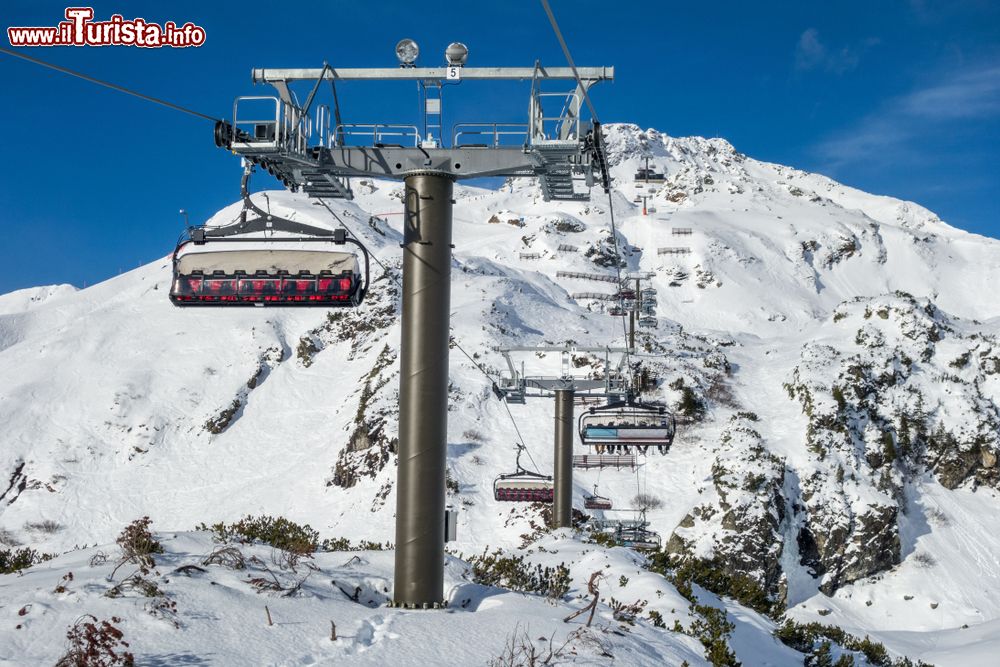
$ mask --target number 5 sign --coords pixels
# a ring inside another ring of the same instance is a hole
[[[446,73],[446,80],[461,80],[461,67],[457,66],[448,66]]]

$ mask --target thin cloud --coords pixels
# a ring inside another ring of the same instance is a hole
[[[982,69],[963,73],[948,81],[914,92],[905,98],[902,105],[902,111],[909,115],[934,119],[977,118],[1000,114],[1000,65]]]
[[[826,162],[826,168],[832,170],[845,166],[863,163],[882,163],[918,159],[925,138],[935,133],[942,135],[957,124],[994,119],[1000,114],[1000,65],[991,65],[956,73],[937,82],[888,101],[881,110],[863,119],[857,126],[819,144],[814,151]]]
[[[856,68],[860,62],[862,55],[870,48],[880,41],[875,38],[868,38],[859,45],[853,46],[846,46],[832,49],[823,43],[816,28],[809,28],[800,35],[795,52],[795,69],[800,72],[815,70],[821,70],[837,74],[842,74]]]

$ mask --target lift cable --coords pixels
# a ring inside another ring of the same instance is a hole
[[[579,74],[563,36],[550,6],[548,0],[541,0],[541,3],[546,13],[568,63],[577,81],[578,85],[583,93],[584,98],[594,120],[599,122],[598,116],[589,96],[587,89],[581,83],[581,78]]]
[[[521,446],[528,456],[537,473],[539,469],[524,441],[522,435],[505,397],[502,402],[510,419]],[[485,368],[470,355],[461,345],[456,337],[452,334],[451,339],[455,346],[491,383],[496,384],[495,378],[488,373]],[[338,223],[354,237],[360,241],[357,235],[329,205],[322,198],[318,198],[319,203],[325,208]],[[376,255],[372,253],[372,258],[401,289],[401,282]]]
[[[579,89],[583,92],[586,103],[597,126],[594,131],[601,132],[598,116],[576,68],[568,47],[549,4],[548,0],[540,0],[569,65],[573,71]],[[606,187],[608,198],[609,214],[613,245],[615,254],[615,267],[619,290],[623,289],[622,284],[620,261],[621,253],[618,243],[616,223],[614,212],[613,193],[611,187]],[[631,357],[628,342],[628,333],[624,312],[621,318],[626,350],[626,363],[631,371]],[[636,471],[637,494],[642,495],[642,482],[638,468]],[[633,390],[638,391],[638,383],[633,376]],[[610,186],[610,181],[606,178],[605,185]],[[645,479],[645,471],[643,471],[643,479]]]
[[[459,351],[481,372],[494,383],[495,379],[487,372],[483,366],[479,363],[461,346],[456,337],[452,335],[451,340]],[[322,198],[318,198],[319,203],[338,221],[338,223],[354,237],[360,241],[360,238],[354,233]],[[402,288],[400,281],[377,256],[373,254],[372,259],[385,271],[387,276],[396,283],[398,287]]]
[[[32,57],[14,50],[0,47],[0,52],[23,60],[73,76],[98,85],[102,86],[175,110],[214,122],[222,120],[216,117],[198,112],[163,99],[144,94],[107,81],[101,80],[79,72]]]
[[[540,0],[565,57],[574,75],[578,87],[582,92],[591,115],[597,126],[594,131],[601,132],[599,117],[591,100],[587,89],[583,83],[570,52],[548,0]],[[609,211],[612,239],[615,255],[615,264],[616,276],[620,291],[622,287],[621,269],[620,264],[621,252],[618,244],[616,224],[614,213],[613,196],[611,188],[606,186],[609,204]],[[626,362],[631,370],[631,359],[628,344],[628,332],[624,312],[621,318],[626,350]],[[605,179],[605,185],[609,186],[611,179]]]
[[[162,99],[155,97],[57,65],[32,57],[14,50],[0,47],[0,52],[96,84],[181,112],[214,122],[223,120]],[[450,336],[457,349],[486,377],[495,385],[495,379],[461,345],[455,337]],[[522,446],[537,470],[537,466],[525,445],[516,422],[505,399],[504,404]],[[319,202],[339,223],[347,231],[360,242],[360,239],[326,203],[319,197]],[[376,255],[371,256],[375,261],[397,285],[401,287],[400,281]],[[336,103],[337,121],[339,125],[339,100]],[[587,96],[587,102],[593,114],[593,108]],[[579,78],[574,65],[573,72]],[[333,91],[336,101],[336,90],[334,86]]]

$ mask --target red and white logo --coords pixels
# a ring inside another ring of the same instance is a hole
[[[108,21],[94,21],[94,11],[92,7],[67,7],[64,14],[66,19],[54,27],[8,27],[7,32],[11,46],[20,47],[63,46],[135,46],[145,48],[170,47],[174,48],[197,47],[205,43],[206,29],[189,22],[179,26],[173,21],[167,21],[162,25],[147,21],[143,18],[125,19],[121,14],[113,14]]]

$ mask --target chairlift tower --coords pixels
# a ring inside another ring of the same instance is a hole
[[[554,449],[552,526],[558,528],[572,526],[573,446],[575,429],[574,400],[578,392],[587,396],[604,397],[619,400],[627,395],[629,390],[627,374],[625,370],[627,355],[632,351],[625,348],[595,347],[563,347],[544,346],[497,348],[507,362],[509,374],[501,376],[501,381],[496,387],[497,393],[512,402],[523,403],[527,397],[554,398]],[[557,352],[562,355],[562,375],[525,375],[523,362],[519,371],[509,355],[519,352],[531,352],[536,353]],[[572,376],[571,359],[574,352],[605,353],[605,373],[603,379],[585,379]],[[615,368],[611,367],[611,354],[622,354]]]
[[[581,120],[581,107],[589,87],[614,78],[613,67],[502,67],[466,67],[468,49],[456,42],[447,48],[444,67],[417,67],[418,47],[411,39],[397,44],[398,67],[370,68],[265,68],[252,70],[253,83],[273,86],[277,95],[236,98],[231,121],[219,121],[215,128],[215,142],[273,175],[291,190],[319,198],[352,199],[351,177],[399,179],[405,183],[400,397],[394,605],[409,608],[443,607],[449,330],[453,195],[454,181],[489,176],[538,178],[545,200],[587,200],[595,182],[609,188],[607,164],[599,122]],[[443,136],[443,99],[457,84],[475,81],[530,81],[526,122],[458,122]],[[344,122],[335,87],[358,81],[417,81],[422,125]],[[331,87],[333,106],[315,103],[324,83]],[[292,88],[298,82],[310,82],[311,90],[301,103]],[[570,90],[550,91],[553,82],[572,82]]]

